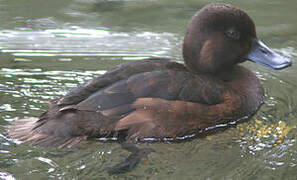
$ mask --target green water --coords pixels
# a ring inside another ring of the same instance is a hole
[[[131,172],[110,177],[104,170],[127,157],[128,153],[115,142],[85,142],[76,148],[62,150],[19,145],[6,137],[6,128],[10,122],[23,117],[37,116],[47,109],[49,100],[61,96],[84,81],[101,74],[119,63],[151,57],[162,57],[181,61],[181,47],[186,25],[193,14],[206,4],[215,1],[181,0],[115,0],[111,1],[103,0],[52,0],[48,1],[28,0],[0,0],[0,172],[0,179],[157,179],[270,179],[297,179],[297,173],[297,69],[297,25],[296,0],[244,1],[216,1],[230,3],[245,10],[255,20],[258,36],[272,48],[293,60],[293,66],[280,71],[275,71],[250,63],[245,63],[261,80],[266,92],[265,103],[253,118],[248,121],[210,135],[192,140],[178,143],[155,143],[139,144],[139,146],[153,148],[156,152],[149,155],[148,159],[143,161]]]

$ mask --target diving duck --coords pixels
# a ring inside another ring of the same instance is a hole
[[[183,57],[185,64],[163,59],[149,59],[130,62],[118,65],[104,74],[85,83],[72,90],[63,97],[51,101],[49,109],[38,117],[15,120],[9,129],[9,136],[13,138],[33,145],[63,147],[72,147],[84,139],[105,138],[121,138],[131,142],[144,140],[152,138],[159,140],[166,138],[174,139],[199,132],[205,129],[252,116],[262,104],[264,97],[264,90],[259,80],[254,73],[240,64],[249,60],[273,69],[282,69],[291,65],[291,60],[278,54],[263,44],[257,37],[254,22],[246,13],[239,9],[225,4],[208,4],[195,14],[188,25],[183,45]]]

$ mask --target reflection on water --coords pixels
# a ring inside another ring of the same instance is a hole
[[[173,47],[180,39],[176,38],[174,34],[168,33],[139,32],[125,33],[112,32],[108,30],[96,29],[84,29],[77,27],[73,27],[70,29],[47,29],[43,31],[34,31],[28,30],[16,31],[6,30],[0,31],[0,40],[1,52],[5,53],[9,53],[16,57],[49,56],[61,56],[65,57],[80,56],[93,56],[132,57],[145,58],[153,56],[160,57],[170,57],[170,55],[175,48]],[[18,49],[14,49],[17,47],[22,47]],[[27,59],[20,59],[25,61]],[[157,50],[156,47],[160,47]]]
[[[18,1],[1,1],[0,19],[1,23],[0,34],[0,179],[122,179],[295,179],[297,175],[297,123],[296,62],[297,54],[296,17],[295,0],[289,0],[285,2],[273,0],[269,2],[230,2],[244,9],[255,19],[259,36],[277,51],[293,59],[293,67],[280,71],[272,71],[251,63],[244,64],[254,71],[264,86],[266,93],[265,103],[252,119],[210,135],[179,143],[170,142],[139,144],[139,146],[153,148],[157,152],[151,154],[132,172],[112,177],[108,176],[105,169],[114,165],[129,155],[116,142],[83,142],[78,148],[70,149],[41,148],[23,145],[6,137],[6,128],[10,122],[20,118],[40,115],[48,106],[48,101],[61,96],[79,84],[101,74],[118,64],[128,60],[136,60],[151,57],[159,57],[181,60],[181,45],[187,23],[195,11],[211,1],[188,1],[162,0],[156,1],[134,0],[117,0],[113,1],[97,0],[89,1],[79,0],[49,1],[39,2],[35,0],[20,0]]]
[[[15,180],[15,179],[11,174],[4,172],[0,172],[0,177],[1,179],[10,180]]]

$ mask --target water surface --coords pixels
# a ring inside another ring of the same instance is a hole
[[[42,148],[19,144],[6,137],[6,129],[10,122],[20,118],[37,116],[47,109],[50,100],[63,95],[78,84],[101,74],[120,63],[152,57],[161,57],[181,61],[181,47],[186,25],[193,14],[204,5],[213,1],[198,1],[160,0],[156,1],[138,0],[115,0],[111,1],[99,0],[62,0],[41,1],[35,0],[21,0],[15,1],[1,0],[0,5],[0,159],[0,179],[140,179],[297,179],[297,94],[296,90],[297,58],[297,21],[295,0],[279,1],[218,1],[230,3],[243,9],[255,20],[259,37],[271,47],[280,53],[291,58],[295,64],[291,67],[281,71],[273,71],[252,63],[245,63],[244,66],[248,67],[260,78],[266,93],[265,103],[253,118],[249,120],[207,136],[177,143],[170,142],[139,144],[140,147],[149,147],[156,150],[133,171],[128,173],[110,177],[104,170],[127,157],[128,153],[115,142],[84,142],[78,148],[68,149]]]

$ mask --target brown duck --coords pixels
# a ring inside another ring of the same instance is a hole
[[[188,26],[183,45],[183,54],[185,65],[174,61],[153,59],[130,62],[122,64],[100,76],[93,79],[77,87],[64,96],[51,102],[48,110],[40,116],[36,118],[21,119],[13,122],[9,130],[10,137],[35,145],[65,147],[70,147],[85,139],[108,137],[121,138],[130,141],[145,140],[149,138],[161,139],[168,138],[173,139],[198,132],[205,129],[252,116],[263,102],[263,88],[258,79],[251,71],[239,64],[246,60],[250,60],[273,69],[281,69],[291,65],[291,61],[274,52],[257,39],[254,23],[250,17],[240,9],[224,4],[210,4],[203,8],[194,15]]]

